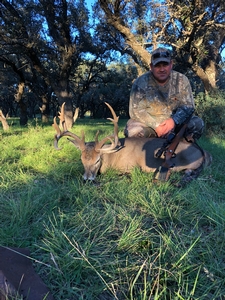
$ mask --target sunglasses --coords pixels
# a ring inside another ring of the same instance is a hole
[[[168,52],[160,52],[153,54],[152,57],[154,59],[160,58],[161,57],[166,58],[170,58],[170,53]]]

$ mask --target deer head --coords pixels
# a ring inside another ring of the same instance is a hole
[[[54,119],[53,127],[55,128],[56,132],[54,143],[55,149],[59,150],[58,146],[58,142],[61,137],[67,136],[69,141],[73,143],[77,148],[81,150],[81,160],[84,167],[85,172],[83,176],[83,180],[94,180],[101,166],[101,158],[104,153],[112,153],[118,151],[119,147],[118,128],[118,123],[119,117],[115,113],[113,109],[109,104],[105,102],[112,114],[113,118],[108,118],[114,125],[114,133],[105,137],[99,142],[98,139],[99,132],[96,133],[95,140],[94,142],[85,142],[85,135],[83,131],[80,139],[76,134],[75,134],[67,130],[64,113],[64,109],[65,103],[63,103],[59,116],[62,126],[62,132],[56,121],[56,116]],[[111,144],[107,144],[108,141]]]

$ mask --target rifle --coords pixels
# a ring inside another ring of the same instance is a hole
[[[189,117],[184,124],[178,129],[179,131],[175,134],[174,132],[169,134],[166,141],[158,151],[155,156],[159,159],[164,152],[165,160],[162,164],[154,173],[154,178],[157,180],[163,181],[167,181],[170,175],[171,168],[175,167],[174,166],[174,162],[173,164],[172,159],[175,155],[175,151],[180,141],[184,134],[187,124],[190,119]]]

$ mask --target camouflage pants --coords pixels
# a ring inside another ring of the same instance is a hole
[[[155,131],[151,127],[147,127],[145,124],[135,120],[132,119],[128,120],[128,121],[124,130],[124,133],[125,137],[157,137],[157,135]],[[199,139],[203,133],[204,129],[204,123],[202,119],[196,116],[193,116],[188,123],[187,126],[186,130],[184,134],[184,137],[189,137],[194,139],[195,140]]]

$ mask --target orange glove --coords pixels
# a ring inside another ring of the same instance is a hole
[[[175,125],[174,119],[170,118],[166,120],[161,123],[155,130],[158,136],[159,137],[163,137],[168,134],[168,133],[174,129]]]

